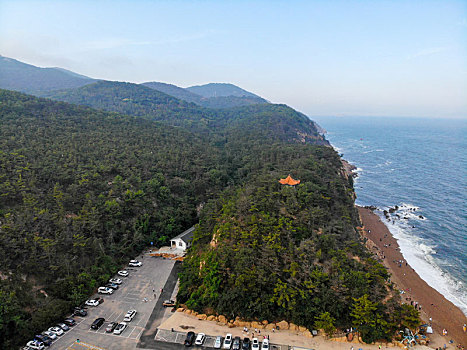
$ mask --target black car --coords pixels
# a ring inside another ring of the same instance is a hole
[[[87,316],[87,311],[85,309],[81,308],[76,308],[73,313],[73,316],[79,316],[83,317]]]
[[[236,336],[233,341],[232,346],[232,350],[240,350],[241,342],[241,341],[240,337]]]
[[[71,318],[68,318],[64,320],[63,323],[65,323],[67,326],[72,327],[76,325],[76,321],[75,320]]]
[[[246,336],[243,340],[242,344],[242,348],[240,349],[245,350],[250,350],[251,343],[249,338],[247,337]]]
[[[105,321],[105,319],[103,318],[98,318],[92,323],[91,328],[91,329],[95,329],[96,330],[100,328]]]
[[[52,339],[45,335],[40,334],[35,336],[34,340],[36,340],[44,343],[45,346],[50,346],[52,343],[53,342]]]
[[[116,284],[114,283],[109,283],[104,286],[107,287],[108,287],[114,290],[116,290],[120,287]]]
[[[189,333],[188,331],[186,338],[184,342],[184,345],[187,346],[187,347],[192,345],[195,339],[195,333],[191,331]]]

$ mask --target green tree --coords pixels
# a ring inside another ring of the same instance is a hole
[[[315,318],[315,322],[314,324],[317,329],[323,329],[327,336],[331,336],[336,330],[335,323],[335,319],[331,316],[329,312],[324,312],[317,316]]]

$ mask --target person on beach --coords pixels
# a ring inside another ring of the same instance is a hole
[[[465,323],[463,326],[463,332],[466,333],[467,331],[467,326]]]

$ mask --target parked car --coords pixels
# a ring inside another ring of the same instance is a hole
[[[226,336],[224,340],[222,348],[225,349],[230,349],[232,346],[232,334],[226,334]]]
[[[61,328],[61,329],[66,332],[71,329],[64,323],[60,323],[56,325]]]
[[[142,266],[142,262],[141,262],[137,260],[130,260],[129,265],[131,267],[140,267]]]
[[[101,317],[102,318],[97,318],[92,324],[90,328],[96,330],[100,328],[105,321],[105,319]]]
[[[206,333],[199,333],[196,338],[195,343],[195,345],[203,345],[204,342],[206,337],[205,334]]]
[[[58,336],[62,336],[64,333],[64,332],[60,327],[54,326],[52,327],[51,327],[47,330],[54,333]]]
[[[107,326],[105,330],[108,333],[112,333],[118,324],[117,322],[110,322]]]
[[[127,322],[131,322],[135,316],[137,312],[136,310],[129,310],[126,314],[124,318],[124,321]]]
[[[258,338],[254,338],[252,339],[251,348],[253,350],[260,350],[260,344]]]
[[[125,322],[120,322],[116,327],[113,332],[113,334],[118,334],[118,335],[122,333],[126,328],[127,327],[127,323]]]
[[[85,309],[81,308],[75,308],[74,313],[73,311],[73,316],[78,316],[83,317],[87,316],[87,311]]]
[[[27,343],[27,347],[34,350],[43,350],[45,347],[44,343],[43,343],[39,341],[32,340]]]
[[[233,340],[232,346],[232,350],[240,350],[241,342],[241,341],[240,337],[236,336]]]
[[[171,307],[175,306],[175,301],[171,300],[166,300],[163,302],[163,306],[166,307]]]
[[[51,340],[52,338],[52,341],[57,339],[57,334],[51,331],[47,330],[43,332],[42,333],[42,334],[48,336]]]
[[[76,325],[76,321],[75,320],[71,318],[68,318],[64,320],[63,323],[70,327],[72,327]]]
[[[99,305],[99,300],[97,299],[90,299],[85,302],[85,305],[90,306],[91,306],[95,307]]]
[[[243,340],[242,344],[242,348],[240,349],[245,350],[250,350],[250,347],[251,343],[249,338],[247,337],[246,336]]]
[[[45,335],[39,334],[37,335],[35,335],[34,340],[40,342],[44,343],[45,346],[50,346],[52,343],[52,339]]]
[[[117,290],[119,287],[119,285],[114,283],[108,283],[104,286],[110,288],[114,290]]]
[[[101,294],[111,294],[115,291],[111,288],[107,287],[99,287],[98,289],[98,293]]]
[[[187,347],[192,345],[195,339],[195,333],[191,331],[189,333],[188,331],[186,338],[184,342],[184,345],[187,346]]]
[[[222,338],[221,336],[217,336],[214,342],[214,346],[212,346],[216,349],[221,349],[222,345]]]
[[[262,342],[262,344],[261,349],[264,350],[268,350],[270,349],[269,345],[269,341],[268,339],[264,339]]]
[[[109,280],[109,283],[113,283],[118,285],[121,284],[122,284],[122,280],[118,278],[113,278]]]
[[[124,270],[120,271],[117,272],[117,273],[119,276],[126,277],[129,275],[128,271]]]

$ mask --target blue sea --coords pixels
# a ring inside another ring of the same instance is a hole
[[[338,152],[349,162],[357,167],[358,176],[355,182],[358,206],[372,205],[379,207],[377,211],[399,243],[403,255],[408,262],[426,282],[459,307],[467,316],[467,120],[450,119],[393,118],[367,117],[324,117],[315,119],[327,132],[326,137]],[[384,217],[383,210],[396,206],[400,208],[391,215],[389,221]]]

